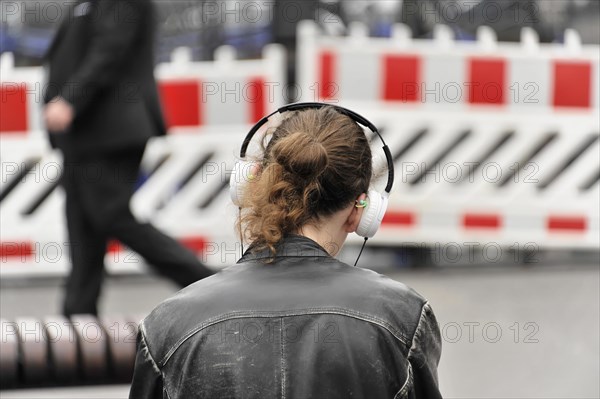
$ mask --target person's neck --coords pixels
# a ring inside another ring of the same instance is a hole
[[[339,229],[335,229],[327,228],[327,225],[317,227],[313,225],[304,225],[296,234],[304,236],[316,242],[328,252],[332,257],[338,254],[346,238],[347,233],[341,233]]]

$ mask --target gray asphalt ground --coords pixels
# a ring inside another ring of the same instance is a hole
[[[430,300],[438,318],[443,338],[443,351],[439,371],[441,389],[446,398],[600,398],[600,350],[600,266],[594,262],[589,265],[549,262],[532,266],[512,265],[449,266],[420,270],[386,270],[388,275],[411,286]],[[124,277],[107,279],[101,306],[102,311],[107,314],[143,315],[176,290],[170,283],[151,276]],[[12,319],[18,316],[40,317],[57,312],[61,294],[59,280],[53,279],[40,281],[2,280],[0,311],[2,318]],[[0,398],[126,398],[128,386],[98,387],[0,392]]]

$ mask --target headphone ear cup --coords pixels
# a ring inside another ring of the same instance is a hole
[[[388,205],[388,197],[382,195],[378,192],[374,190],[369,190],[367,197],[367,205],[363,210],[362,216],[356,231],[358,235],[366,238],[370,238],[374,236],[380,226]]]
[[[251,176],[255,162],[243,161],[244,160],[236,162],[230,176],[229,187],[231,201],[237,206],[240,207],[243,201],[243,193],[249,180],[251,179]]]

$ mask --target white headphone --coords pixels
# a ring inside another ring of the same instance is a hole
[[[255,134],[264,124],[268,122],[269,118],[277,113],[308,109],[319,109],[328,106],[333,107],[336,111],[349,117],[357,123],[368,128],[379,137],[383,144],[383,150],[386,157],[388,169],[388,179],[383,194],[373,189],[368,190],[366,202],[356,233],[365,238],[370,238],[374,236],[380,226],[388,206],[388,197],[393,185],[394,177],[394,167],[390,150],[375,126],[365,118],[354,112],[340,106],[323,103],[307,102],[290,104],[282,107],[260,120],[248,133],[242,145],[240,152],[240,159],[235,165],[230,177],[230,196],[233,203],[237,206],[241,206],[243,194],[246,184],[254,178],[253,174],[257,172],[257,162],[244,160],[249,143]]]

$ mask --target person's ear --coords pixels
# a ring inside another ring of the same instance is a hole
[[[356,200],[354,204],[352,205],[352,209],[346,221],[345,226],[345,232],[352,233],[356,231],[360,222],[364,209],[366,205],[366,199],[367,195],[363,192]]]

